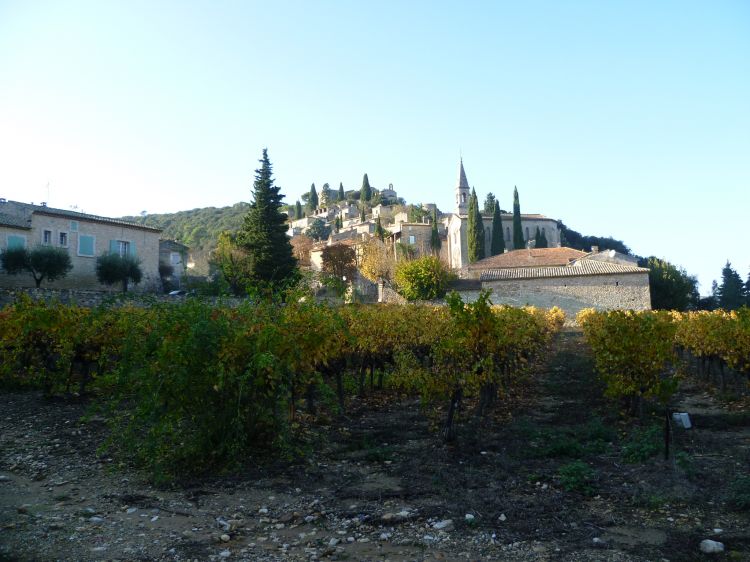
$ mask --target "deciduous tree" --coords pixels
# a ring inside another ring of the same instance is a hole
[[[388,280],[392,279],[395,265],[394,257],[385,244],[377,238],[373,237],[363,244],[360,270],[365,277],[371,281],[376,282],[382,279]]]
[[[141,283],[142,275],[142,271],[140,267],[140,263],[138,259],[129,255],[122,256],[114,253],[107,253],[98,257],[96,263],[96,272],[97,278],[102,284],[109,285],[121,284],[123,293],[127,293],[130,281],[135,284]]]
[[[73,267],[67,249],[48,246],[38,246],[31,250],[24,248],[10,248],[0,253],[0,263],[7,273],[13,275],[25,272],[31,274],[38,289],[44,280],[54,281],[65,277]]]

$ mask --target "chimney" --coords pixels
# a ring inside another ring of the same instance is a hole
[[[594,253],[598,253],[599,251],[599,247],[596,245],[592,245],[591,248],[591,252]]]

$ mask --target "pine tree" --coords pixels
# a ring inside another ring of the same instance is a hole
[[[299,219],[303,218],[303,212],[301,204],[299,200],[297,200],[295,204],[295,212],[294,210],[295,219]]]
[[[372,197],[372,189],[369,183],[368,175],[365,172],[363,179],[363,181],[360,193],[360,200],[364,202],[369,202]]]
[[[513,217],[513,249],[522,249],[525,245],[522,227],[520,207],[519,197],[517,187],[514,187]]]
[[[499,203],[495,199],[494,204],[492,224],[491,255],[498,255],[505,252],[505,244],[502,226],[501,212],[500,211]]]
[[[342,182],[340,182],[340,185],[338,191],[338,201],[344,201],[346,198],[345,193]]]
[[[248,253],[251,261],[249,284],[266,283],[277,285],[293,280],[297,273],[297,262],[292,253],[292,248],[286,233],[285,215],[279,212],[283,197],[278,186],[273,185],[272,166],[268,158],[267,149],[263,149],[261,167],[257,169],[253,189],[253,200],[237,237],[238,246]],[[311,190],[311,196],[314,192],[314,186]]]
[[[484,228],[482,218],[479,209],[477,197],[473,188],[469,199],[468,220],[467,230],[468,238],[468,259],[469,263],[473,263],[484,258]]]
[[[439,234],[437,214],[437,210],[436,207],[433,211],[432,221],[431,236],[431,246],[433,253],[438,254],[440,251],[442,243]]]
[[[312,183],[309,194],[308,201],[308,207],[312,215],[318,207],[319,201],[317,192],[314,183]]]
[[[731,266],[728,260],[722,271],[722,282],[718,289],[719,306],[726,310],[735,310],[745,304],[744,285],[740,276]]]

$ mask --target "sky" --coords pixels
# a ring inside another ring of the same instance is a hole
[[[545,214],[584,234],[621,238],[637,255],[662,257],[696,275],[705,295],[728,259],[745,280],[750,269],[750,1],[626,1],[359,1],[90,1],[0,0],[0,197],[109,216],[167,212],[250,201],[253,176],[263,149],[267,148],[281,190],[293,204],[312,184],[360,188],[364,172],[377,189],[392,185],[409,203],[436,202],[442,211],[452,211],[459,159],[462,155],[468,179],[481,200],[490,191],[510,210],[514,185],[519,189],[522,212]]]

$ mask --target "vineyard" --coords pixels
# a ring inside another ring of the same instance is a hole
[[[698,313],[583,311],[576,318],[581,330],[565,328],[560,310],[494,307],[483,294],[474,304],[449,295],[448,306],[352,305],[334,308],[304,301],[246,303],[237,309],[195,301],[139,307],[122,304],[90,309],[20,300],[0,312],[0,396],[7,411],[0,443],[0,473],[21,479],[21,467],[29,466],[28,488],[53,497],[78,525],[76,533],[102,543],[113,532],[129,544],[140,541],[128,518],[134,507],[149,506],[197,535],[178,539],[167,526],[157,536],[184,558],[209,559],[226,549],[246,560],[308,560],[312,551],[333,558],[421,560],[425,549],[442,551],[445,559],[479,559],[576,559],[587,560],[702,559],[697,544],[706,537],[724,541],[734,560],[750,556],[750,477],[750,417],[747,392],[750,361],[750,311]],[[86,480],[100,482],[95,506],[114,527],[81,525],[79,496]],[[227,509],[246,523],[227,525],[227,543],[212,530]],[[10,537],[39,536],[57,557],[60,543],[30,527]],[[143,559],[181,559],[153,544],[143,547]],[[28,460],[26,440],[39,444],[47,470]],[[678,428],[671,413],[689,410],[696,430]],[[117,466],[112,474],[91,467],[92,459]],[[133,470],[162,491],[134,482]],[[58,425],[75,428],[69,446]],[[448,532],[437,528],[450,519]]]

